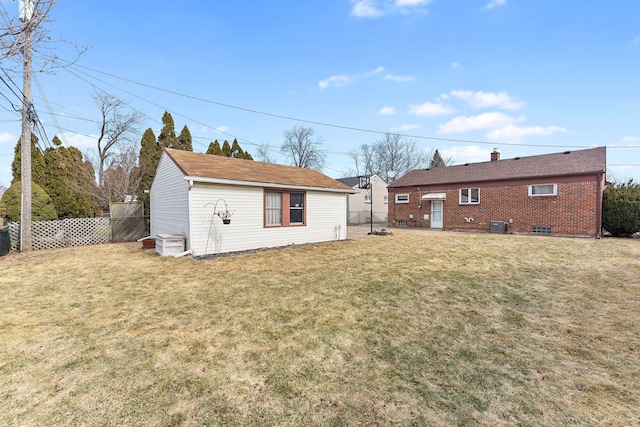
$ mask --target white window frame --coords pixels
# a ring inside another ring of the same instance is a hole
[[[408,204],[409,202],[409,197],[410,199],[409,193],[401,193],[395,195],[395,203],[398,204]],[[406,200],[405,198],[406,196]]]
[[[384,198],[384,204],[388,204],[388,195],[385,195]]]
[[[365,204],[371,204],[371,195],[369,194],[365,194],[365,198],[364,200]]]
[[[463,188],[459,189],[459,204],[462,205],[475,205],[480,204],[480,188],[478,187],[470,187],[468,188]],[[477,190],[477,201],[472,201],[471,198],[471,194],[473,190]],[[466,190],[467,192],[467,201],[463,203],[462,197],[462,193]]]
[[[557,196],[557,184],[553,183],[553,184],[549,183],[551,184],[541,184],[529,185],[528,188],[528,195],[534,197],[542,197]],[[534,187],[549,187],[547,186],[552,186],[554,192],[550,193],[542,193],[534,194]]]

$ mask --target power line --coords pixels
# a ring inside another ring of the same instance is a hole
[[[140,82],[88,67],[77,64],[72,64],[70,66],[82,68],[114,78],[159,91],[186,98],[227,108],[288,120],[328,127],[360,132],[379,134],[383,134],[393,133],[408,138],[432,140],[436,141],[475,144],[506,146],[537,147],[570,148],[591,148],[591,145],[565,145],[543,144],[535,144],[500,142],[493,142],[474,140],[447,138],[429,136],[405,134],[354,127],[298,118],[241,107],[189,95]],[[640,148],[640,145],[631,146],[629,145],[608,145],[607,148],[618,149],[635,149]]]

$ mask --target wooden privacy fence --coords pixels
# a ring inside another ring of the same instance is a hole
[[[32,249],[36,250],[45,249],[59,248],[71,246],[81,246],[108,243],[110,240],[110,219],[101,217],[99,218],[78,218],[49,221],[38,221],[32,222]],[[9,223],[9,231],[11,246],[12,250],[19,250],[20,228],[20,223]]]

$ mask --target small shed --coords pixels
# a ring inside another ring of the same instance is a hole
[[[162,154],[150,192],[151,236],[157,238],[161,235],[178,235],[184,238],[184,250],[195,256],[203,256],[263,248],[346,239],[347,227],[346,212],[348,195],[355,190],[315,170],[165,148]]]

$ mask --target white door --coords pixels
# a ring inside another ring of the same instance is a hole
[[[431,219],[430,224],[431,228],[443,228],[443,202],[441,201],[431,200],[431,208],[430,217]]]

